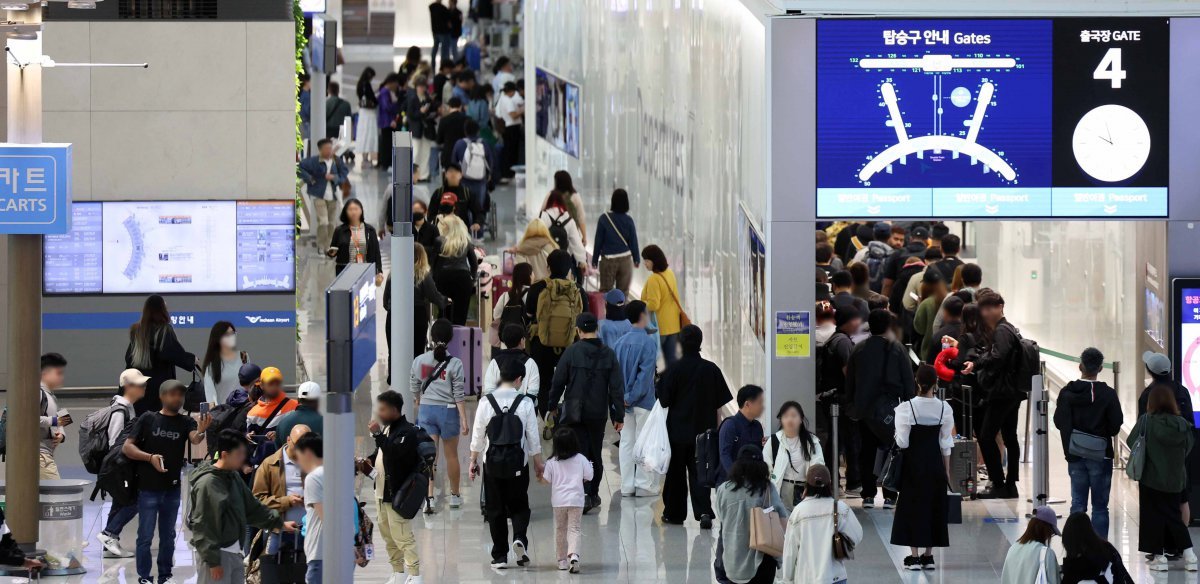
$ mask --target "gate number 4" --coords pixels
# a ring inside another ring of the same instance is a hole
[[[1127,76],[1127,72],[1122,67],[1122,57],[1121,48],[1110,48],[1099,62],[1093,73],[1093,79],[1100,80],[1110,80],[1112,89],[1117,89],[1121,88],[1122,82]]]

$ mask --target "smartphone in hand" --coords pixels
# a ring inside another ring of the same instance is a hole
[[[202,418],[209,415],[209,402],[201,402],[199,408],[199,413]]]

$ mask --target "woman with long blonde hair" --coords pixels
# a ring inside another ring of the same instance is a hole
[[[433,279],[439,291],[449,298],[451,304],[447,310],[443,311],[443,317],[447,318],[455,325],[461,326],[465,325],[471,297],[475,294],[477,282],[477,271],[478,261],[466,226],[458,216],[449,214],[440,217],[438,223],[439,237],[437,241],[437,254],[434,258],[432,267]]]
[[[543,280],[549,276],[548,258],[550,253],[559,248],[551,237],[547,226],[541,219],[535,218],[529,222],[521,241],[512,250],[515,255],[515,263],[529,263],[532,267],[532,282]]]

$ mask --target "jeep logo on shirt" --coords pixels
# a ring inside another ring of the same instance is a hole
[[[163,438],[174,441],[175,440],[179,440],[181,437],[181,432],[167,431],[160,428],[155,428],[152,433],[152,436],[157,437]]]

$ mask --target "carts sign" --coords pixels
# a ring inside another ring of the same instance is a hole
[[[0,144],[0,234],[65,234],[71,229],[71,180],[72,144]]]

